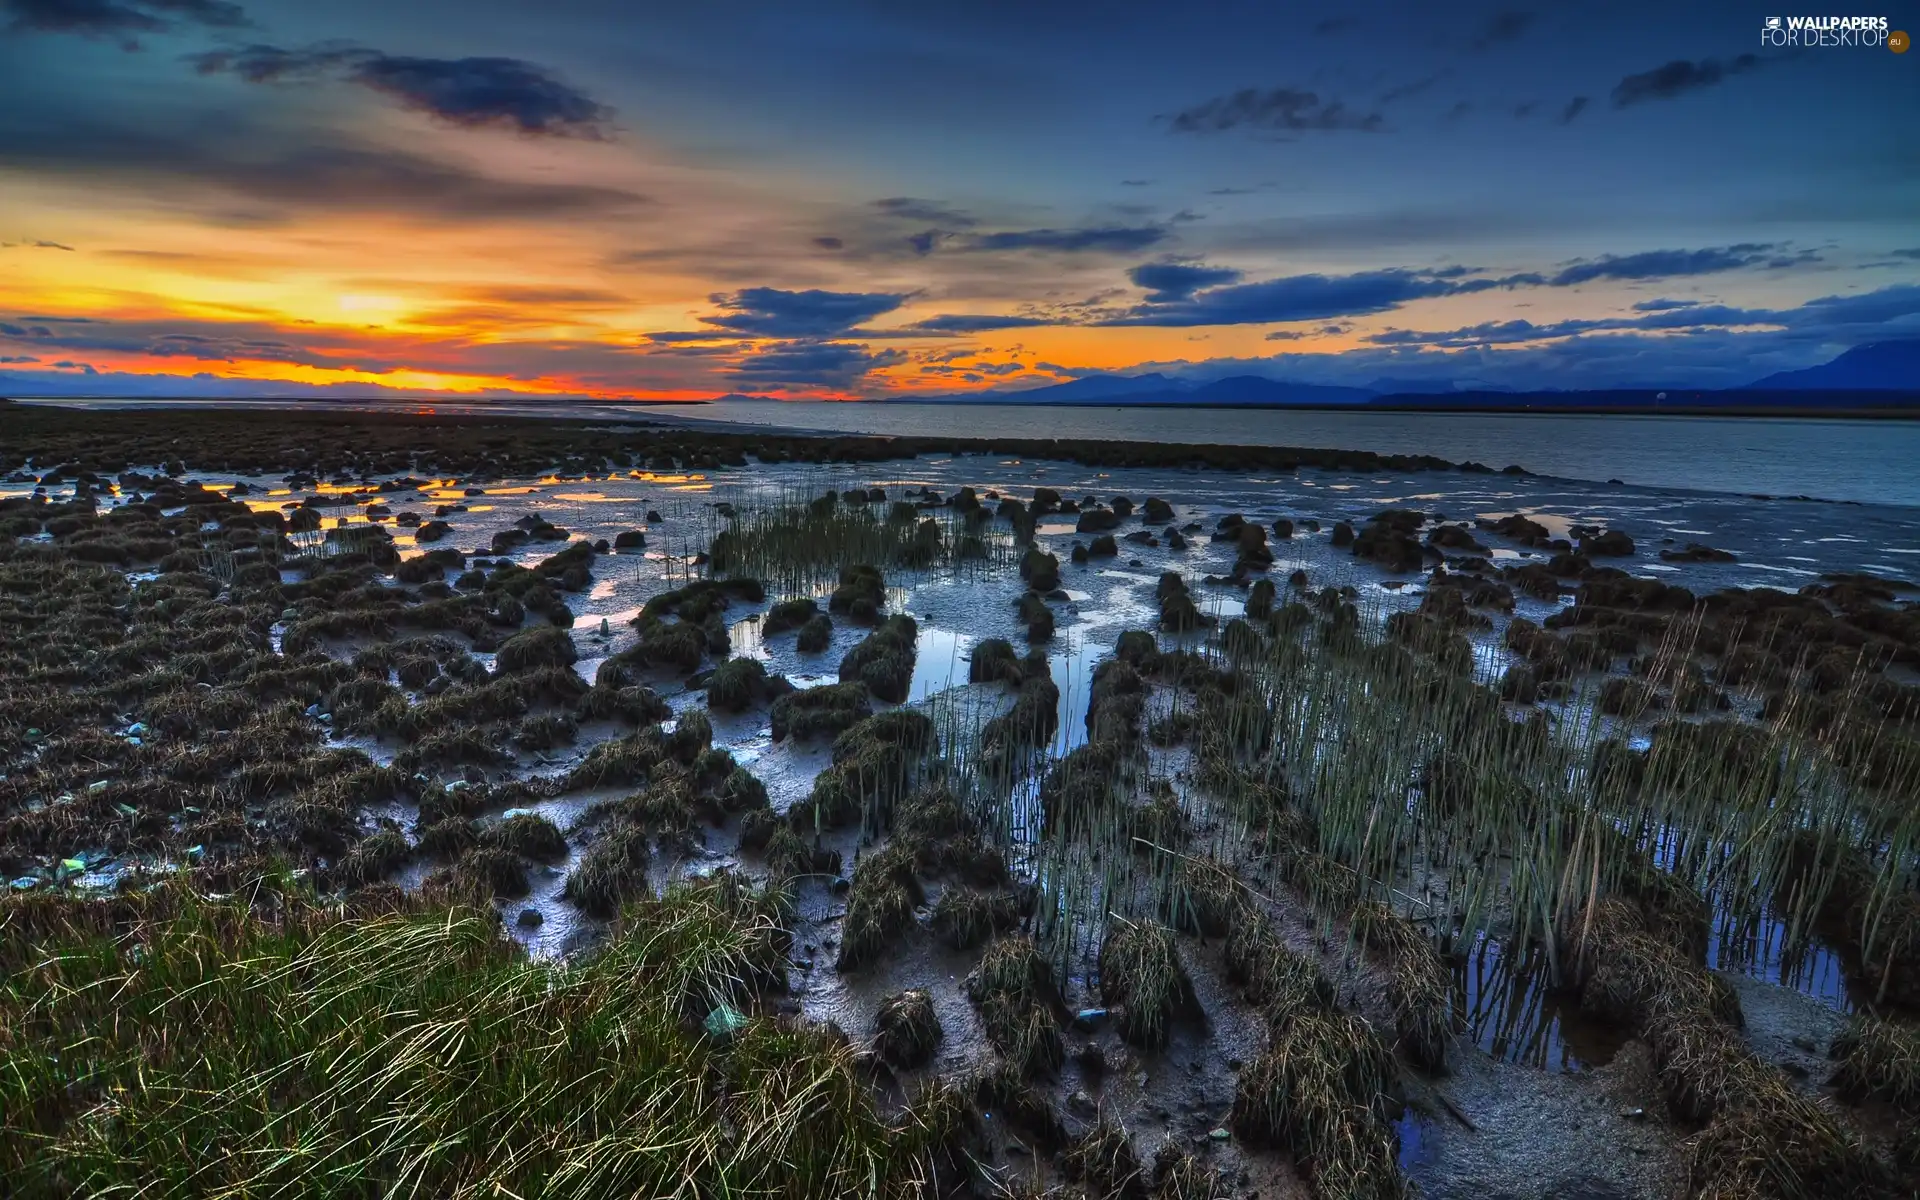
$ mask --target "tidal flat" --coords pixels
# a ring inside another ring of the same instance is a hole
[[[719,433],[556,422],[0,409],[0,1108],[0,1169],[21,1195],[988,1195],[1104,1197],[1905,1197],[1920,1172],[1920,516],[1907,510],[1583,484],[1432,459],[1247,447],[1003,444]]]

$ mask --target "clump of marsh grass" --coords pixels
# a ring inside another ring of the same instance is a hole
[[[1197,1008],[1191,982],[1175,948],[1171,931],[1155,923],[1118,921],[1110,928],[1101,948],[1099,962],[1102,997],[1119,1009],[1117,1025],[1122,1038],[1133,1045],[1155,1050],[1164,1048],[1175,1020]]]
[[[577,658],[577,652],[571,635],[567,630],[548,625],[531,628],[510,637],[500,645],[496,655],[496,666],[501,673],[507,674],[542,668],[570,666]]]
[[[1314,960],[1292,950],[1282,942],[1266,914],[1249,904],[1242,906],[1230,927],[1224,950],[1224,962],[1229,979],[1241,985],[1250,1001],[1268,1013],[1287,1013],[1317,1009],[1333,1009],[1335,991]]]
[[[504,898],[523,898],[530,890],[525,864],[519,855],[507,849],[482,843],[466,851],[455,863],[451,870],[450,884],[457,890],[470,889],[480,894]]]
[[[855,868],[836,969],[848,972],[871,963],[902,938],[915,924],[915,909],[926,901],[917,876],[913,848],[897,840],[862,859]]]
[[[732,658],[716,667],[707,681],[708,706],[724,711],[736,713],[744,712],[756,703],[786,695],[793,689],[783,676],[768,676],[763,664],[754,658]]]
[[[340,862],[338,872],[341,882],[349,887],[361,886],[382,880],[413,857],[414,850],[397,830],[382,829],[360,840]]]
[[[978,1007],[988,1038],[1011,1069],[1023,1078],[1057,1070],[1064,1060],[1064,1047],[1058,1030],[1059,991],[1051,965],[1032,940],[1026,937],[1002,937],[989,944],[978,965],[965,983],[969,997]]]
[[[1053,638],[1056,627],[1056,619],[1053,611],[1039,593],[1029,591],[1021,594],[1015,602],[1020,622],[1025,626],[1026,640],[1031,644],[1043,643]]]
[[[933,909],[931,927],[936,936],[952,949],[959,951],[969,950],[1003,934],[1009,933],[1018,926],[1021,914],[1019,900],[1005,890],[985,890],[951,885],[943,891]]]
[[[789,736],[808,737],[841,733],[872,714],[866,687],[861,683],[853,682],[807,688],[788,693],[775,700],[770,711],[773,739],[778,742]]]
[[[564,859],[569,851],[565,835],[546,817],[531,813],[520,813],[508,817],[484,829],[479,836],[480,845],[498,848],[541,862],[552,862]]]
[[[1023,554],[1019,563],[1019,573],[1033,592],[1043,595],[1060,588],[1059,559],[1052,554],[1030,547]]]
[[[523,750],[542,751],[573,742],[578,735],[578,720],[568,713],[542,713],[525,718],[514,727],[513,736],[514,745]]]
[[[898,1067],[913,1068],[924,1065],[930,1060],[944,1034],[930,993],[924,989],[910,989],[884,998],[878,1010],[875,1023],[874,1049],[884,1059]]]
[[[1387,995],[1393,1011],[1399,1046],[1418,1066],[1431,1071],[1445,1067],[1446,1051],[1453,1034],[1451,974],[1428,938],[1408,920],[1381,902],[1368,902],[1354,908],[1350,927],[1353,938],[1362,946],[1385,957],[1388,967]]]
[[[871,690],[875,696],[890,703],[902,703],[907,699],[917,648],[918,627],[913,618],[901,614],[888,618],[873,633],[847,653],[838,670],[843,683],[859,683]]]
[[[812,597],[800,597],[779,602],[771,606],[762,619],[760,632],[767,636],[803,627],[820,614],[817,602]]]
[[[816,776],[809,796],[788,809],[788,820],[796,829],[816,831],[842,826],[858,818],[869,831],[885,827],[897,802],[909,792],[921,766],[937,749],[932,721],[924,714],[902,708],[871,715],[841,733],[834,741],[831,765]]]
[[[833,625],[827,614],[818,614],[808,619],[801,628],[796,640],[796,648],[803,653],[815,653],[826,650],[831,643],[833,634]]]
[[[1214,1170],[1204,1165],[1192,1154],[1169,1140],[1155,1154],[1153,1163],[1152,1200],[1228,1200],[1232,1193],[1224,1179]]]
[[[1838,1064],[1828,1084],[1841,1095],[1856,1102],[1869,1098],[1884,1101],[1914,1115],[1920,1115],[1920,1030],[1866,1015],[1855,1015],[1833,1041],[1828,1054]]]
[[[1221,862],[1184,856],[1179,861],[1178,871],[1166,891],[1162,909],[1163,917],[1172,928],[1204,937],[1226,936],[1250,908],[1244,884]]]
[[[816,842],[809,842],[788,823],[779,821],[767,835],[762,852],[772,880],[784,882],[815,875],[827,876],[839,874],[842,858],[838,852],[821,846]],[[743,831],[743,846],[749,846],[749,838]]]
[[[1037,656],[1019,664],[1018,690],[1013,707],[1007,712],[991,719],[980,730],[980,744],[983,764],[997,779],[1009,779],[1026,771],[1036,756],[1051,744],[1057,731],[1060,693],[1052,678],[1044,657]]]
[[[1003,682],[1018,687],[1027,677],[1020,658],[1010,642],[999,638],[990,638],[977,643],[970,652],[968,677],[970,682]]]
[[[1159,606],[1161,627],[1169,632],[1178,633],[1198,629],[1213,623],[1213,619],[1201,610],[1193,599],[1183,578],[1177,572],[1166,572],[1161,575],[1156,594]]]
[[[1399,1168],[1388,1117],[1387,1087],[1393,1076],[1391,1055],[1362,1017],[1320,1009],[1304,1008],[1291,1011],[1270,1010],[1271,1038],[1268,1050],[1241,1072],[1229,1120],[1236,1135],[1248,1144],[1287,1149],[1304,1168],[1315,1195],[1330,1200],[1354,1197],[1402,1200],[1408,1188]]]
[[[1125,1129],[1105,1115],[1069,1147],[1061,1162],[1062,1170],[1069,1180],[1083,1183],[1091,1194],[1109,1197],[1136,1197],[1145,1195],[1149,1177],[1133,1149],[1131,1139]]]
[[[1680,1193],[1696,1200],[1810,1200],[1830,1196],[1883,1197],[1890,1200],[1907,1190],[1887,1166],[1866,1151],[1857,1138],[1842,1131],[1828,1105],[1789,1090],[1768,1097],[1765,1104],[1746,1107],[1716,1120],[1685,1143],[1685,1166]]]
[[[616,915],[622,906],[649,893],[647,870],[651,856],[644,830],[635,825],[620,823],[602,831],[587,847],[579,863],[566,880],[562,896],[589,915],[605,919]]]

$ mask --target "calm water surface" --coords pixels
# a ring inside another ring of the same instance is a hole
[[[1501,467],[1514,462],[1536,473],[1597,482],[1612,479],[1643,486],[1747,494],[1756,493],[1920,507],[1920,421],[1879,421],[1590,415],[1387,413],[1312,411],[873,403],[727,402],[649,409],[686,417],[819,430],[868,433],[1275,445],[1429,455]]]

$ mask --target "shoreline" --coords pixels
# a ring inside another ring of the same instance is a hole
[[[763,464],[805,461],[857,464],[945,455],[982,455],[1110,468],[1289,474],[1302,468],[1353,473],[1434,472],[1544,479],[1696,496],[1909,509],[1911,505],[1791,492],[1757,492],[1602,480],[1423,454],[1257,444],[863,433],[754,423],[681,413],[501,411],[474,405],[471,410],[422,412],[392,405],[321,407],[293,401],[278,405],[219,402],[93,408],[36,401],[9,405],[13,417],[0,428],[0,473],[61,466],[70,449],[82,448],[96,470],[142,469],[196,447],[188,466],[201,471],[241,470],[273,461],[276,470],[306,469],[325,461],[327,470],[350,470],[374,453],[420,452],[451,474],[483,470],[508,474],[560,469],[581,454],[612,453],[643,462],[676,462],[691,469],[746,468],[749,455]],[[505,433],[514,439],[511,447],[483,451],[482,444]]]

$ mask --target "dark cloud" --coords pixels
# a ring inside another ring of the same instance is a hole
[[[1729,77],[1749,71],[1760,65],[1761,59],[1748,52],[1726,61],[1710,58],[1698,61],[1674,60],[1652,70],[1627,76],[1616,85],[1611,95],[1613,105],[1618,109],[1653,100],[1670,99],[1718,84]]]
[[[935,247],[946,235],[943,231],[936,229],[929,229],[909,236],[906,240],[915,254],[923,256],[930,254]]]
[[[1515,40],[1523,36],[1535,19],[1535,13],[1508,10],[1495,13],[1481,26],[1471,42],[1471,49],[1484,50],[1494,45]]]
[[[1265,90],[1248,88],[1198,104],[1172,115],[1169,126],[1177,132],[1216,132],[1240,127],[1289,132],[1322,131],[1376,131],[1383,125],[1380,113],[1364,113],[1349,109],[1339,100],[1323,99],[1313,91],[1289,87],[1280,87]]]
[[[1863,294],[1817,298],[1786,309],[1755,309],[1667,300],[1647,301],[1634,306],[1637,316],[1563,321],[1540,324],[1524,320],[1491,322],[1444,331],[1391,330],[1366,337],[1369,344],[1453,348],[1536,342],[1602,333],[1657,333],[1744,328],[1771,328],[1783,337],[1824,344],[1842,344],[1891,335],[1920,333],[1920,285],[1898,285]]]
[[[1120,181],[1122,186],[1133,187],[1141,187],[1150,186],[1154,181],[1150,179],[1124,179]]]
[[[1149,303],[1137,306],[1121,317],[1106,319],[1102,324],[1190,327],[1194,326],[1283,323],[1368,315],[1388,311],[1414,300],[1478,292],[1495,288],[1536,285],[1543,281],[1539,275],[1519,275],[1502,278],[1460,278],[1460,267],[1443,271],[1379,270],[1340,276],[1310,274],[1209,289],[1170,303]]]
[[[1528,101],[1513,106],[1512,115],[1519,120],[1529,117],[1538,107],[1538,101]]]
[[[250,83],[260,84],[319,78],[329,72],[350,67],[376,53],[346,42],[337,42],[290,50],[269,44],[256,43],[241,47],[230,47],[188,55],[187,60],[203,75],[232,74]]]
[[[843,389],[855,386],[872,370],[907,360],[905,353],[897,350],[871,351],[868,346],[846,342],[805,340],[777,343],[746,355],[729,372],[730,378],[743,385],[753,387],[781,387],[801,389]]]
[[[462,163],[340,139],[309,141],[272,126],[251,127],[243,116],[194,133],[158,134],[130,124],[108,124],[64,114],[30,114],[0,105],[0,162],[13,170],[60,178],[154,202],[189,206],[209,222],[248,225],[274,224],[313,211],[378,212],[415,221],[526,220],[623,214],[649,203],[646,197],[616,188],[577,183],[517,181],[492,177]]]
[[[1920,246],[1915,248],[1899,249],[1890,252],[1892,256],[1907,259],[1920,260]]]
[[[976,363],[960,365],[927,365],[919,368],[919,373],[925,375],[956,376],[978,381],[990,376],[1008,376],[1023,373],[1028,369],[1025,365],[1017,362],[993,363]]]
[[[530,135],[605,137],[613,112],[533,63],[506,57],[474,57],[447,59],[392,55],[347,44],[327,44],[293,51],[266,44],[193,55],[191,60],[203,74],[231,73],[256,84],[339,73],[346,79],[390,98],[405,108],[463,128],[502,127]]]
[[[52,249],[71,252],[74,248],[65,244],[44,240],[35,240],[20,242],[0,242],[0,249],[22,248],[35,249]]]
[[[961,211],[940,202],[909,197],[893,197],[873,201],[872,207],[889,216],[920,223],[929,223],[952,229],[972,228],[976,223],[975,219]]]
[[[1661,250],[1622,256],[1609,255],[1590,260],[1577,260],[1547,280],[1553,286],[1569,286],[1601,279],[1639,280],[1707,274],[1739,269],[1765,261],[1776,246],[1764,243],[1743,243],[1725,247],[1690,250]]]
[[[453,60],[382,55],[361,64],[354,72],[354,80],[399,102],[402,106],[463,127],[504,126],[535,135],[603,136],[611,111],[531,63],[505,57],[471,57]]]
[[[705,324],[745,335],[764,338],[825,339],[845,334],[867,321],[894,310],[908,298],[904,293],[848,293],[819,290],[795,291],[758,287],[710,297],[713,303],[725,311],[720,316],[700,318]]]
[[[214,28],[235,28],[248,24],[241,6],[223,0],[0,0],[0,12],[9,16],[8,29],[21,32],[71,33],[86,36],[114,36],[126,40],[137,34],[167,32],[184,23]],[[137,44],[127,41],[130,49]]]
[[[1316,35],[1325,36],[1351,29],[1358,27],[1360,22],[1357,18],[1349,16],[1339,16],[1320,20],[1313,25],[1312,30]]]
[[[912,328],[933,333],[970,333],[1059,324],[1055,319],[1041,317],[1008,315],[941,314],[916,323]]]
[[[1142,227],[1109,227],[1004,231],[973,236],[957,244],[958,248],[970,251],[1039,250],[1070,252],[1092,251],[1133,252],[1155,245],[1168,237],[1167,229],[1146,225]]]
[[[1146,301],[1150,304],[1172,303],[1187,300],[1198,290],[1238,282],[1242,277],[1242,272],[1231,268],[1173,263],[1149,263],[1134,268],[1127,274],[1135,286],[1148,290]]]
[[[1451,121],[1460,119],[1472,111],[1473,107],[1472,102],[1461,100],[1454,103],[1443,115],[1443,120]]]
[[[1567,102],[1558,117],[1558,122],[1563,125],[1569,124],[1579,116],[1590,104],[1589,98],[1584,96],[1576,96]]]
[[[41,361],[38,357],[27,355],[12,356],[0,355],[0,364],[22,364],[37,363]]]
[[[812,239],[812,244],[819,249],[828,250],[841,250],[845,244],[842,238],[831,236],[819,236]]]

